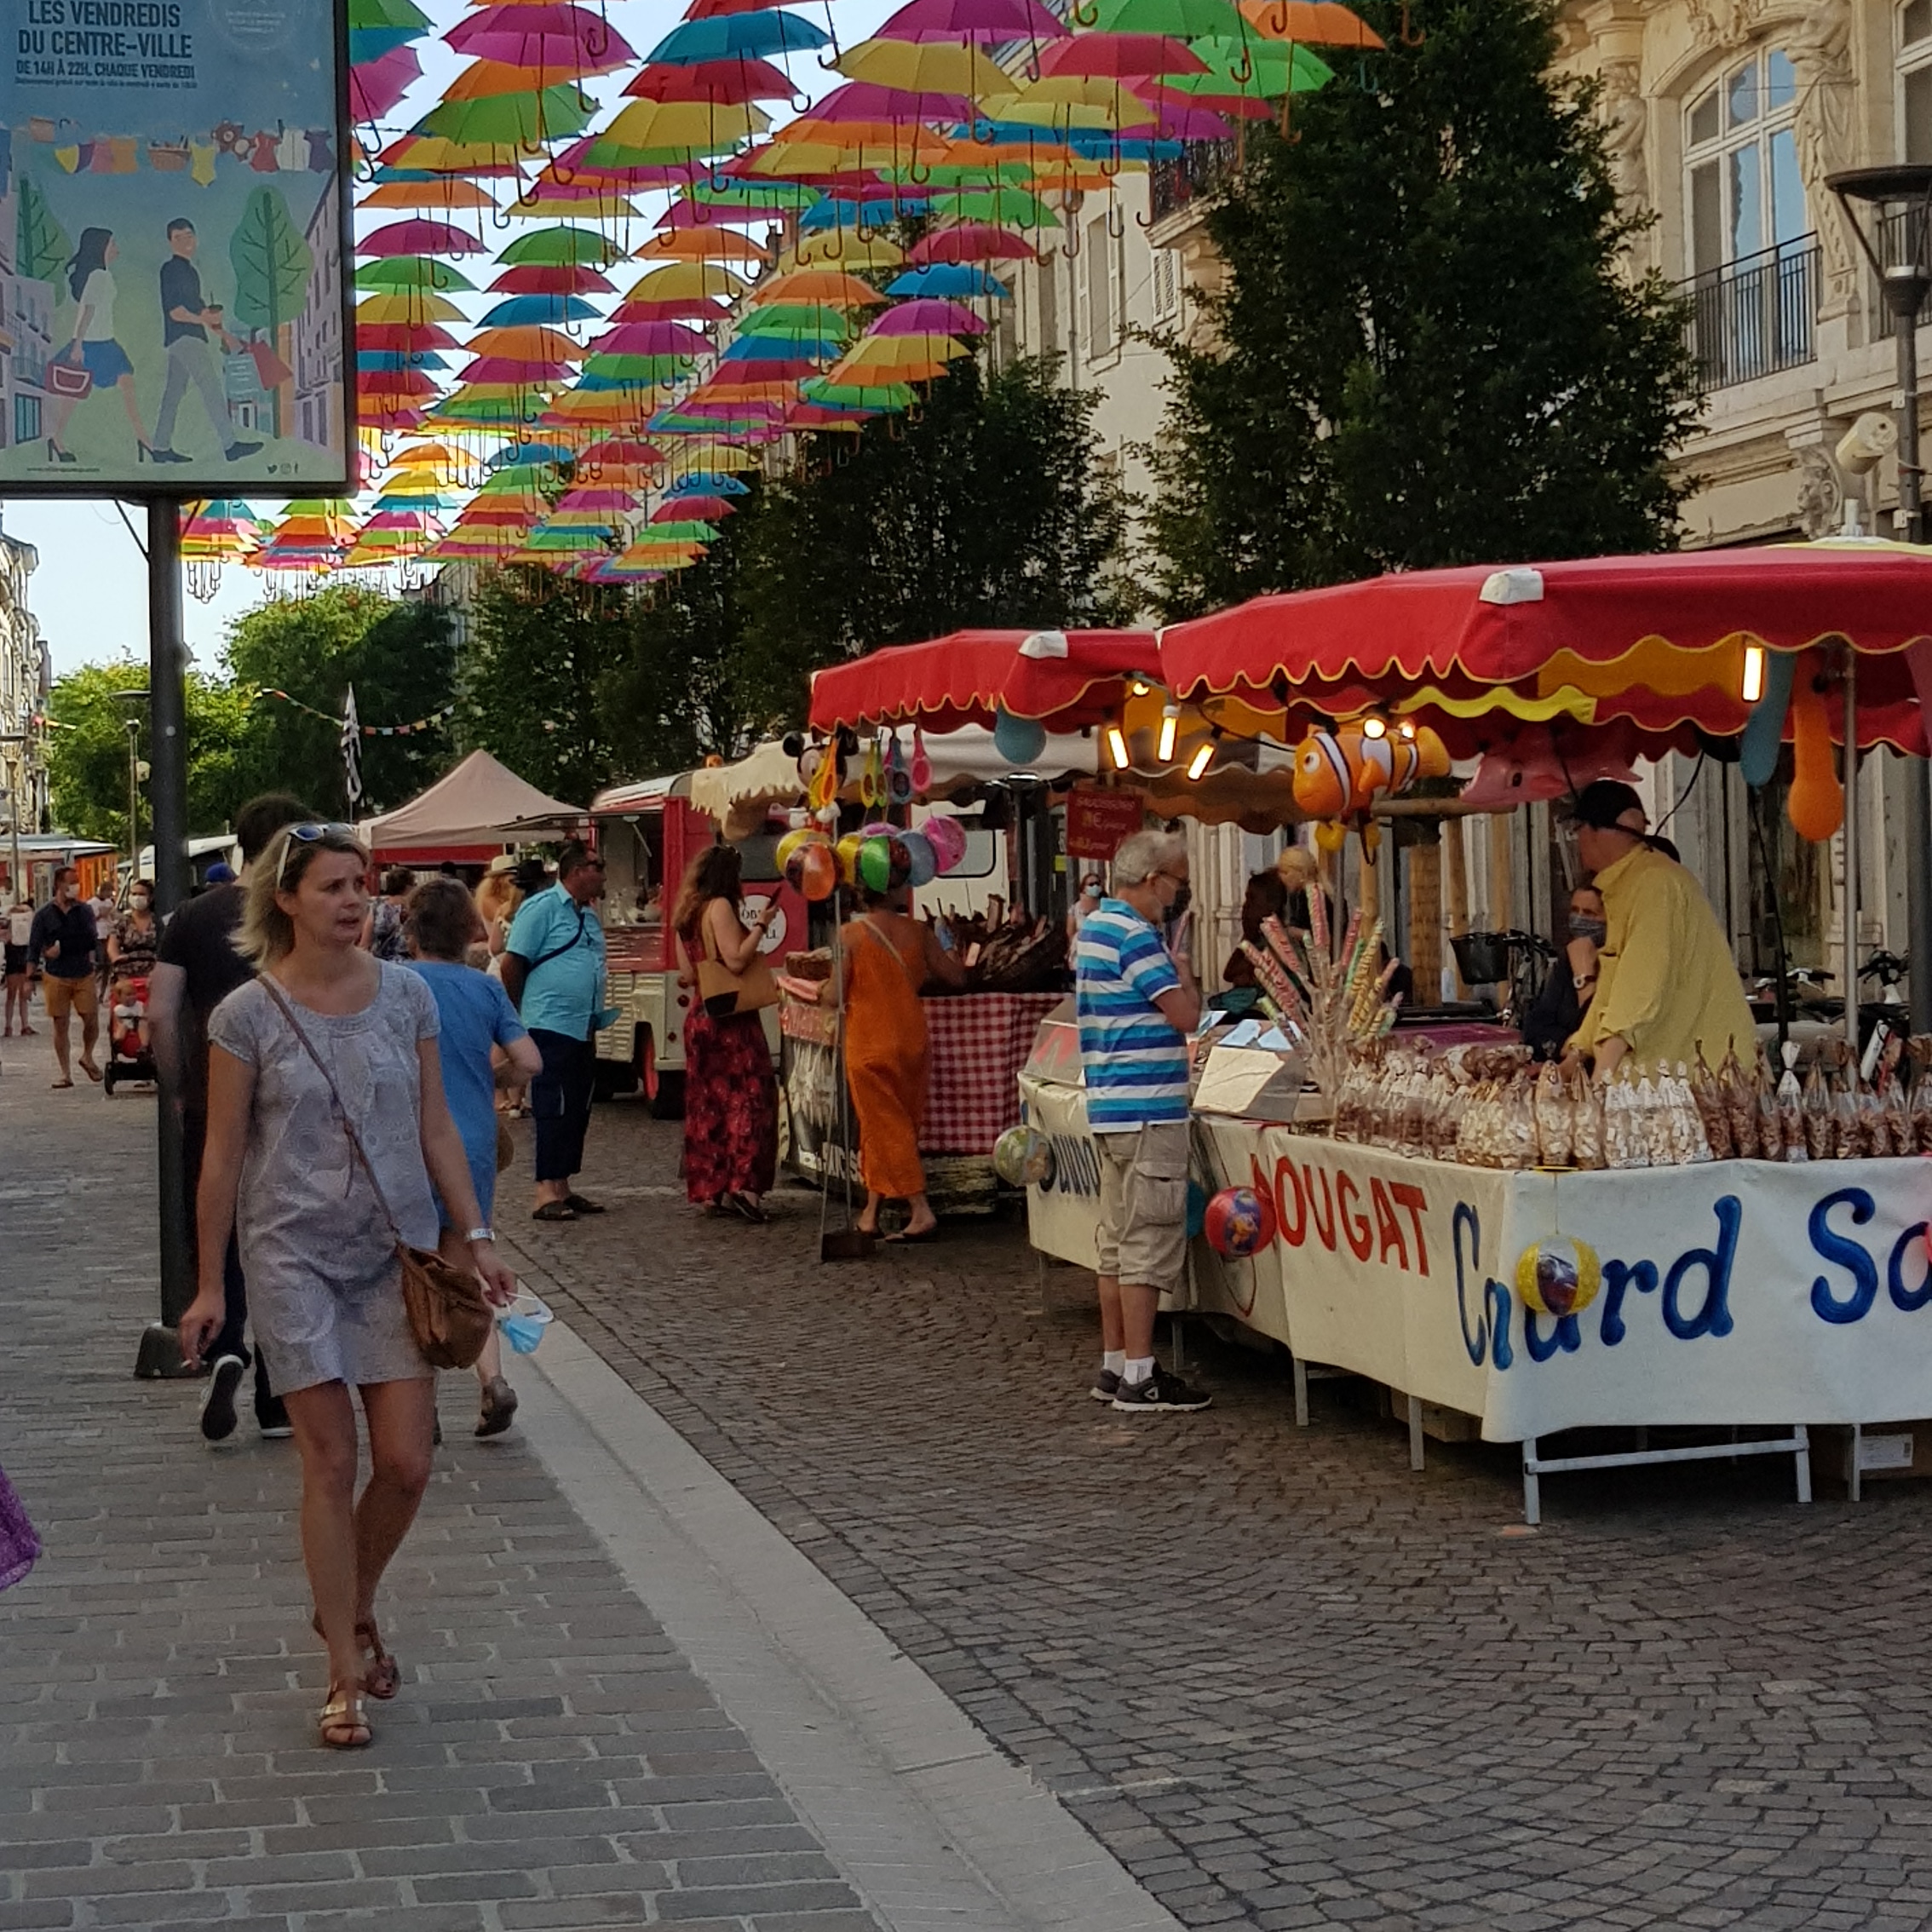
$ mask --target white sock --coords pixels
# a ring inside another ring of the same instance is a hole
[[[1130,1386],[1136,1386],[1147,1381],[1152,1377],[1155,1366],[1154,1357],[1124,1360],[1123,1374],[1124,1382]]]
[[[1124,1350],[1103,1350],[1102,1371],[1119,1377],[1125,1366],[1126,1358]]]

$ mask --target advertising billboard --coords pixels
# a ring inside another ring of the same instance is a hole
[[[300,495],[347,484],[354,431],[347,213],[346,33],[340,0],[7,0],[0,65],[0,494]]]

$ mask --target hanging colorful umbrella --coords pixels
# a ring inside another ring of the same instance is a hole
[[[358,123],[376,123],[400,102],[423,72],[414,48],[400,44],[371,60],[352,66],[349,74],[351,119]]]
[[[1367,49],[1384,48],[1383,39],[1338,0],[1238,0],[1239,12],[1257,33],[1269,39]]]
[[[758,59],[779,53],[810,51],[828,44],[829,37],[803,18],[771,8],[755,12],[686,21],[658,43],[646,57],[647,61],[690,65],[734,56]]]
[[[489,252],[480,237],[451,224],[419,218],[388,224],[357,239],[356,253],[359,259],[375,259],[414,256],[466,256]]]
[[[360,200],[358,207],[366,210],[433,209],[445,213],[495,210],[495,200],[479,183],[458,177],[405,173],[387,169],[377,170],[376,184]]]
[[[1035,0],[912,0],[889,16],[877,30],[877,37],[901,41],[950,41],[991,45],[1026,41],[1049,41],[1065,36],[1069,31],[1066,24]]]
[[[929,230],[906,255],[906,261],[915,268],[929,265],[1035,260],[1038,251],[1021,237],[1003,229],[980,223],[966,223]]]
[[[566,225],[534,230],[517,237],[503,250],[497,259],[506,267],[533,264],[551,267],[563,265],[604,269],[621,257],[622,250],[609,236],[597,230]]]
[[[739,262],[763,267],[768,258],[767,250],[748,237],[722,225],[671,230],[655,235],[634,251],[635,259],[650,262],[675,261],[699,262],[713,261]]]
[[[578,6],[550,1],[538,5],[503,4],[480,7],[457,22],[442,37],[456,51],[475,59],[507,64],[522,70],[538,88],[559,78],[574,79],[611,72],[631,64],[638,58],[627,43],[598,14]]]
[[[888,283],[885,292],[888,296],[907,297],[970,298],[984,296],[1010,300],[1011,290],[986,270],[959,264],[937,264],[912,269]]]
[[[760,100],[783,100],[795,97],[795,86],[783,70],[766,60],[741,57],[687,65],[657,64],[644,66],[623,90],[626,96],[663,102],[699,101],[731,106]]]
[[[899,303],[887,310],[872,323],[868,334],[874,336],[900,335],[938,335],[961,336],[984,333],[991,325],[961,302],[930,298],[913,299]]]

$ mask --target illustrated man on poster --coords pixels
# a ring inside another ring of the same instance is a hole
[[[152,459],[158,463],[187,463],[193,459],[173,450],[172,444],[179,408],[191,383],[198,393],[230,462],[258,452],[262,443],[238,440],[210,350],[208,331],[213,330],[227,349],[233,351],[239,344],[222,326],[222,309],[204,301],[198,272],[193,261],[198,240],[193,222],[181,216],[170,222],[166,232],[170,251],[158,276],[168,370],[153,440]]]

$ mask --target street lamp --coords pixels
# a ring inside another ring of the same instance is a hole
[[[1909,543],[1923,543],[1926,538],[1919,448],[1919,406],[1917,336],[1920,313],[1932,288],[1932,164],[1901,164],[1843,171],[1826,176],[1826,184],[1837,198],[1861,250],[1878,279],[1893,321],[1896,347],[1899,488],[1895,533]],[[1909,993],[1915,1028],[1932,1024],[1932,784],[1924,759],[1909,760],[1906,787]],[[1853,942],[1849,934],[1846,948],[1848,1034],[1855,1038],[1857,992]],[[1856,744],[1848,720],[1845,754],[1848,790],[1855,775]],[[1855,882],[1848,882],[1847,920],[1854,924]]]
[[[141,762],[139,754],[141,724],[138,710],[130,708],[124,721],[128,739],[128,824],[129,868],[128,877],[129,891],[139,871],[139,786],[141,775]],[[112,693],[115,699],[132,706],[147,704],[149,694],[146,689],[129,689]]]

